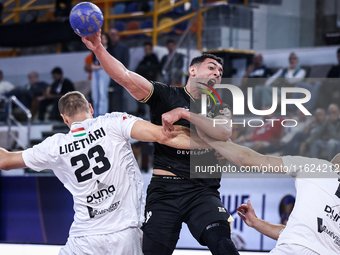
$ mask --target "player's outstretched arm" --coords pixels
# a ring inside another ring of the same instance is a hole
[[[197,127],[197,131],[200,138],[209,145],[216,150],[222,155],[229,160],[233,162],[237,165],[241,167],[249,167],[253,166],[258,167],[255,169],[267,172],[281,173],[285,173],[282,159],[279,157],[269,156],[260,154],[249,148],[235,144],[230,141],[226,142],[217,140],[210,137],[208,135],[198,128]]]
[[[26,166],[22,156],[22,152],[9,152],[6,150],[2,148],[0,148],[0,169],[4,170],[8,170],[22,168],[28,167]]]
[[[192,137],[190,140],[190,129],[182,126],[174,126],[174,132],[165,132],[162,127],[163,126],[158,126],[146,121],[142,120],[137,120],[134,124],[131,131],[131,138],[142,141],[157,142],[161,144],[164,144],[168,146],[180,149],[184,149],[189,150],[187,149],[204,148],[211,148],[207,144],[202,141],[197,135]]]
[[[232,134],[232,128],[230,124],[230,119],[221,115],[220,115],[213,119],[205,117],[205,116],[197,114],[190,112],[183,108],[176,108],[162,115],[162,123],[165,131],[173,131],[173,124],[181,118],[185,119],[189,121],[204,132],[210,136],[218,140],[227,141]]]
[[[152,84],[147,80],[143,77],[134,72],[129,70],[119,61],[115,58],[109,54],[102,44],[100,36],[101,34],[101,30],[95,34],[87,37],[81,37],[83,42],[88,48],[94,52],[100,63],[105,72],[114,80],[119,84],[125,88],[135,99],[140,100],[146,98],[149,94],[152,88]]]
[[[238,214],[244,221],[248,226],[253,228],[259,232],[275,240],[277,240],[279,236],[281,231],[285,228],[285,226],[280,224],[273,224],[271,223],[258,218],[257,217],[255,213],[254,209],[251,204],[250,199],[249,201],[248,199],[247,204],[243,204],[237,208]]]

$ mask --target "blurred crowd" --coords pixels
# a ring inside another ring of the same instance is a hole
[[[288,57],[288,66],[284,68],[280,68],[274,72],[263,63],[263,57],[260,55],[255,55],[253,59],[253,63],[249,65],[240,86],[246,96],[249,87],[253,88],[253,104],[255,109],[269,109],[272,105],[272,88],[277,87],[278,97],[280,102],[281,88],[286,87],[304,88],[310,91],[311,97],[309,101],[303,105],[312,115],[310,116],[306,115],[294,105],[288,105],[288,112],[287,116],[281,116],[279,110],[267,116],[262,116],[264,125],[254,128],[239,126],[234,127],[234,142],[250,147],[255,150],[264,154],[289,155],[296,155],[307,156],[331,160],[340,150],[340,112],[339,108],[340,96],[340,88],[338,79],[340,76],[340,47],[337,52],[338,65],[328,67],[320,72],[321,67],[316,71],[306,70],[300,66],[298,57],[293,51]],[[304,97],[303,93],[292,93],[287,96],[292,99]],[[282,121],[292,119],[296,122],[284,125]]]

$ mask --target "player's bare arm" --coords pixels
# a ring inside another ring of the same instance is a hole
[[[89,49],[93,51],[100,63],[105,72],[114,80],[119,84],[125,88],[135,99],[140,100],[144,99],[149,95],[152,88],[152,84],[148,80],[141,76],[136,73],[129,70],[119,61],[109,54],[102,44],[100,36],[101,34],[101,30],[95,34],[87,37],[81,37],[83,42]]]
[[[10,152],[2,148],[0,148],[0,169],[4,170],[8,170],[22,168],[28,167],[26,166],[22,156],[22,151],[18,152]]]
[[[259,232],[275,240],[277,240],[279,236],[281,231],[285,228],[285,226],[281,224],[273,224],[271,223],[258,218],[255,213],[255,211],[250,201],[248,199],[247,204],[243,204],[237,208],[238,214],[244,221],[248,226],[253,228]]]
[[[214,125],[214,120],[201,115],[190,112],[185,109],[181,108],[176,108],[162,115],[162,123],[165,131],[173,131],[173,124],[180,119],[183,118],[189,121],[204,132],[210,136],[216,139],[224,141],[228,140],[232,133],[232,128],[230,124],[230,119],[224,116],[220,115],[215,117],[215,119],[226,119],[229,121],[225,124]]]
[[[246,147],[235,144],[229,140],[228,142],[220,141],[210,137],[199,129],[197,129],[198,134],[202,139],[204,141],[226,158],[234,163],[239,166],[257,166],[260,171],[263,166],[270,172],[272,168],[276,166],[281,170],[274,173],[285,173],[282,159],[279,157],[263,155],[258,153],[253,150]]]
[[[137,120],[133,126],[131,132],[131,138],[136,139],[142,141],[157,142],[172,147],[180,149],[184,149],[209,148],[209,146],[200,139],[197,135],[192,137],[195,137],[190,140],[190,129],[185,127],[176,125],[173,132],[165,132],[162,127],[163,126],[158,126],[146,121],[142,120]]]

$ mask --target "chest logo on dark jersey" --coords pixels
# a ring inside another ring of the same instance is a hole
[[[223,108],[223,110],[219,110],[220,113],[225,116],[229,118],[231,118],[232,115],[230,110],[227,108]]]

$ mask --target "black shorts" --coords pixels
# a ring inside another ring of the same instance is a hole
[[[173,251],[179,238],[182,222],[186,223],[191,233],[200,244],[205,245],[200,238],[205,227],[214,222],[223,220],[230,221],[232,219],[229,213],[222,204],[218,190],[196,184],[191,181],[186,179],[182,179],[178,177],[166,179],[168,177],[153,176],[147,190],[147,194],[145,212],[145,221],[142,228],[144,233],[153,241],[161,243]]]

